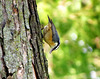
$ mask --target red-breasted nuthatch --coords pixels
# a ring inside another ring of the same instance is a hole
[[[49,17],[48,15],[48,20],[49,20],[48,24],[44,27],[43,32],[43,37],[46,43],[48,43],[51,48],[50,52],[48,53],[50,53],[54,50],[55,50],[59,47],[60,43],[60,40],[56,29],[55,26],[52,21]]]

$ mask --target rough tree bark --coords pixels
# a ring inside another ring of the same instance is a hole
[[[48,70],[48,63],[46,58],[44,54],[42,42],[41,29],[40,23],[37,10],[36,0],[1,0],[0,3],[0,7],[2,7],[2,9],[0,9],[0,45],[0,79],[49,79]]]

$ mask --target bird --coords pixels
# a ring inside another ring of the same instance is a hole
[[[53,19],[50,19],[49,15],[48,18],[48,23],[45,27],[44,25],[43,34],[44,41],[51,47],[51,49],[49,53],[51,54],[51,52],[57,49],[58,49],[58,48],[60,44],[60,39],[58,33],[54,24],[52,20]]]

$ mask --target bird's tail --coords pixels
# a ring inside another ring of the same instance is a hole
[[[52,22],[52,21],[48,15],[46,16],[48,16],[48,20],[51,24]]]

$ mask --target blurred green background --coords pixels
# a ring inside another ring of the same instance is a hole
[[[49,69],[50,79],[100,79],[100,0],[37,0],[37,5],[39,17],[40,19],[41,25],[45,25],[49,22],[48,21],[47,15],[49,15],[52,19],[55,25],[60,37],[61,44],[59,48],[51,54],[49,54],[50,48],[46,43],[44,46],[49,65]]]

